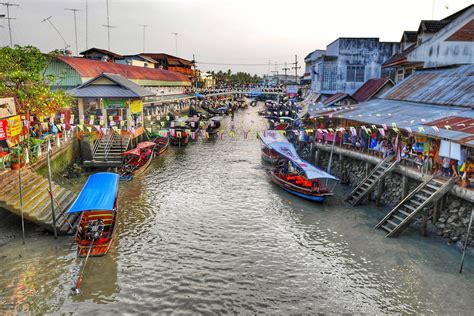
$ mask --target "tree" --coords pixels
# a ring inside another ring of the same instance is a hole
[[[13,48],[7,47],[0,48],[0,95],[7,97],[14,97],[17,109],[21,113],[26,114],[28,119],[31,114],[50,114],[60,109],[70,105],[73,98],[63,91],[51,91],[50,84],[56,79],[50,76],[44,78],[43,73],[46,68],[48,61],[53,55],[45,55],[39,51],[36,47],[28,46],[21,47],[17,45]]]

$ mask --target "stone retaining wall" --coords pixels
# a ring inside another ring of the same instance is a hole
[[[438,201],[437,205],[428,210],[426,226],[426,232],[444,237],[450,243],[456,243],[459,248],[463,246],[465,240],[471,214],[474,209],[472,202],[455,196],[451,194],[447,194],[444,198]],[[354,187],[362,181],[375,165],[369,162],[364,161],[348,157],[338,154],[333,154],[331,173],[343,180],[346,180],[348,185]],[[384,204],[390,207],[396,206],[402,199],[402,175],[392,171],[386,178],[380,201]],[[330,153],[320,149],[316,155],[318,160],[317,165],[325,171],[328,165]],[[408,193],[415,189],[421,182],[407,177]],[[411,225],[420,229],[424,226],[423,216],[421,213]],[[469,240],[469,245],[474,245],[473,231]],[[371,194],[373,200],[376,193]]]

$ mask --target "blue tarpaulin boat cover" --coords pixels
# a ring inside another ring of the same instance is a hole
[[[288,159],[294,163],[298,167],[303,170],[308,180],[317,179],[328,179],[339,180],[330,174],[323,171],[315,167],[309,163],[301,159],[297,153],[296,150],[292,144],[288,142],[274,142],[267,145],[272,149],[277,152],[282,156]]]
[[[262,144],[267,146],[272,143],[277,142],[288,142],[287,138],[278,131],[274,130],[268,130],[264,131],[261,131],[257,134]]]
[[[97,173],[90,176],[79,195],[67,213],[73,213],[92,210],[113,210],[118,190],[119,175],[114,173],[104,172],[102,173]]]

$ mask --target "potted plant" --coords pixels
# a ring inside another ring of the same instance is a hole
[[[11,169],[14,170],[18,170],[25,165],[25,157],[22,151],[20,154],[17,150],[14,150],[10,155],[10,159]]]

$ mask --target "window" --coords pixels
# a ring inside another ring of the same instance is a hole
[[[365,66],[347,66],[346,73],[346,81],[349,82],[364,82],[365,74]]]

